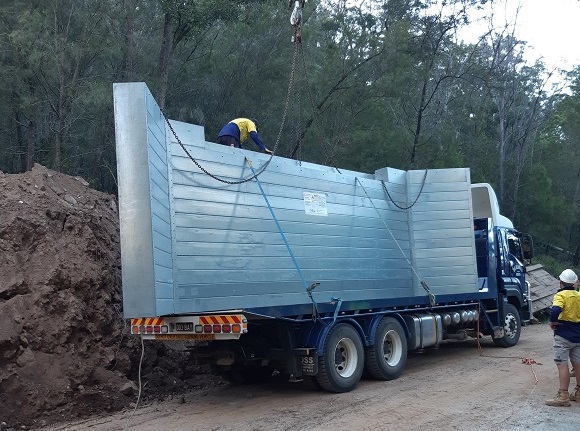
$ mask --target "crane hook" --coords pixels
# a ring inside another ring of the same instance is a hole
[[[300,27],[302,19],[302,10],[304,6],[305,0],[289,0],[289,9],[293,8],[292,7],[292,3],[294,3],[294,7],[290,17],[290,23],[294,28],[294,34],[292,38],[292,42],[301,42],[301,38]]]

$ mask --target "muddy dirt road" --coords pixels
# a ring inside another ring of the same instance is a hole
[[[405,373],[397,381],[385,382],[363,380],[354,392],[343,394],[331,394],[318,391],[308,382],[290,384],[276,379],[267,384],[250,386],[221,386],[188,394],[153,405],[140,406],[134,413],[130,411],[47,428],[52,431],[162,430],[166,431],[217,430],[223,431],[308,430],[437,430],[577,430],[580,423],[580,403],[573,403],[571,407],[549,407],[544,405],[545,399],[552,397],[557,390],[557,373],[551,357],[551,333],[547,324],[524,326],[520,344],[510,349],[495,348],[490,339],[484,338],[478,351],[476,340],[443,344],[439,349],[410,356]],[[522,358],[537,362],[531,365],[523,363]]]

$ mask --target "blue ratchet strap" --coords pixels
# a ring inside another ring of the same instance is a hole
[[[306,281],[295,257],[292,251],[281,227],[277,219],[266,195],[264,191],[260,181],[257,175],[255,175],[255,171],[252,164],[252,161],[246,157],[245,159],[253,173],[263,197],[274,220],[290,256],[296,268],[301,280],[305,287],[308,295],[311,300],[313,304],[313,319],[318,319],[318,312],[317,305],[312,295],[312,290],[320,283],[316,282],[309,286]]]
[[[333,297],[331,298],[333,302],[336,302],[336,307],[333,316],[333,323],[336,322],[337,317],[342,303],[342,299],[341,298]]]
[[[307,284],[300,268],[298,264],[279,223],[275,215],[258,177],[255,176],[256,181],[268,207],[273,219],[275,222],[280,234],[289,253],[292,259],[300,277],[305,287],[308,289],[308,284]],[[255,173],[251,160],[246,157],[246,161],[251,169],[253,174]]]

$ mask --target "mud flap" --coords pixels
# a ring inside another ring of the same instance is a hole
[[[313,349],[306,349],[298,353],[299,355],[302,375],[314,376],[314,375],[318,374],[318,353]]]

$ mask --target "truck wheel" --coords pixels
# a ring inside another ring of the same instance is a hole
[[[360,380],[364,366],[364,351],[362,341],[357,331],[350,324],[342,323],[333,327],[328,334],[324,344],[324,353],[319,360],[319,368],[316,379],[322,389],[327,391],[339,393],[347,392],[353,390],[357,385]]]
[[[521,332],[521,322],[519,313],[516,307],[512,304],[508,303],[505,309],[505,314],[503,328],[504,332],[504,336],[500,338],[493,338],[493,342],[500,347],[511,347],[516,345],[519,340]]]
[[[404,330],[401,325],[395,318],[389,317],[384,317],[380,322],[377,328],[374,341],[374,345],[365,351],[365,365],[367,373],[372,377],[379,380],[392,380],[398,378],[403,371],[407,360],[407,341]]]

